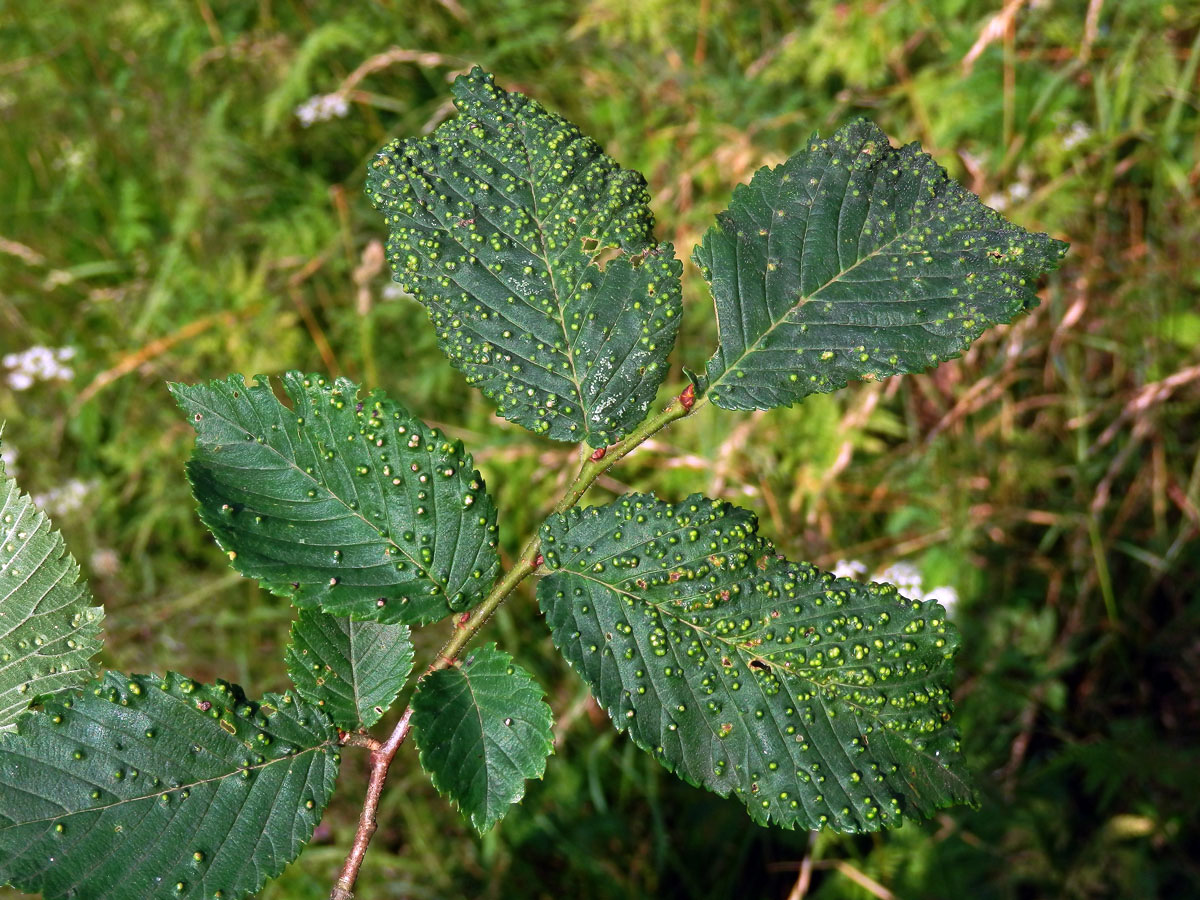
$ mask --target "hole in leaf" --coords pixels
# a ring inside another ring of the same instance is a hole
[[[583,252],[591,257],[590,262],[594,264],[603,272],[609,262],[623,255],[624,251],[618,246],[614,244],[602,245],[597,237],[590,236],[584,236],[581,242]]]
[[[282,380],[265,378],[264,382],[269,388],[277,401],[290,412],[295,412],[293,399],[286,392],[283,385]]]

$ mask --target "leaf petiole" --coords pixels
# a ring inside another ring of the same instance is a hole
[[[387,741],[374,747],[364,741],[347,741],[347,745],[366,746],[371,748],[371,770],[367,793],[352,847],[330,896],[330,900],[352,900],[354,887],[366,850],[377,827],[376,814],[388,773],[397,751],[408,736],[413,709],[410,702]],[[598,458],[589,450],[576,477],[552,511],[560,514],[576,505],[600,476],[652,436],[674,422],[697,412],[706,402],[703,396],[688,402],[695,395],[686,387],[662,411],[646,420],[623,440],[611,446]],[[540,541],[536,533],[523,547],[516,562],[463,623],[457,624],[452,635],[419,680],[456,663],[459,655],[500,606],[526,578],[541,566]]]

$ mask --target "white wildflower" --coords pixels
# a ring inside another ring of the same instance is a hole
[[[306,128],[316,123],[330,120],[334,118],[345,118],[349,112],[349,104],[345,96],[339,93],[329,93],[331,94],[315,95],[296,107],[295,114],[302,126]]]
[[[893,564],[885,569],[874,574],[872,580],[890,583],[896,586],[904,596],[921,596],[923,587],[923,577],[919,570],[911,563],[902,561]]]
[[[876,571],[867,579],[868,566],[860,560],[848,560],[842,559],[837,562],[833,569],[835,577],[864,581],[888,583],[896,586],[902,595],[914,599],[939,602],[946,610],[948,615],[952,615],[959,598],[957,590],[953,586],[946,585],[935,587],[926,592],[923,588],[924,579],[919,569],[910,562],[901,561]]]
[[[1066,131],[1062,139],[1062,146],[1064,150],[1070,150],[1089,139],[1093,135],[1093,131],[1085,122],[1077,120],[1072,123]]]
[[[76,479],[71,479],[62,485],[51,489],[45,493],[32,496],[35,505],[52,515],[59,515],[72,513],[82,508],[93,487],[92,484]]]
[[[8,353],[2,359],[3,366],[8,369],[7,383],[13,390],[22,391],[29,389],[36,382],[53,380],[68,381],[74,378],[74,370],[64,364],[74,357],[76,350],[72,347],[65,347],[54,349],[42,346],[34,346],[20,353]]]
[[[1010,184],[1006,190],[991,193],[984,200],[985,205],[997,211],[1003,211],[1015,204],[1018,204],[1028,199],[1032,193],[1031,182],[1033,173],[1023,166],[1018,168],[1017,175],[1017,180]]]
[[[61,155],[51,163],[54,169],[71,173],[75,173],[82,169],[88,161],[90,154],[90,147],[65,141],[61,145]]]
[[[833,574],[839,578],[861,579],[867,572],[867,566],[864,562],[857,560],[846,560],[842,559],[837,562],[833,570]]]
[[[921,599],[925,601],[935,601],[941,604],[946,611],[948,616],[952,616],[959,599],[958,591],[952,586],[944,585],[933,588],[924,595]]]

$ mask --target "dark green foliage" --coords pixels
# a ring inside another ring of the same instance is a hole
[[[807,147],[776,168],[759,170],[748,185],[736,187],[732,202],[692,254],[714,295],[721,344],[707,366],[707,392],[715,404],[730,409],[762,409],[790,405],[811,393],[837,390],[853,379],[923,371],[963,352],[983,331],[1036,305],[1037,276],[1058,266],[1067,245],[1013,225],[956,182],[915,143],[896,150],[878,126],[858,119],[825,140],[814,134]]]
[[[621,439],[644,418],[663,376],[680,319],[680,265],[670,244],[655,244],[646,183],[640,174],[622,169],[576,127],[523,95],[496,88],[491,75],[476,69],[453,84],[458,117],[440,126],[429,138],[393,142],[383,149],[371,168],[367,191],[389,228],[388,255],[397,280],[426,306],[445,354],[499,406],[500,414],[542,435],[601,447]],[[616,248],[619,254],[602,265],[596,258]]]
[[[79,567],[48,519],[7,475],[0,460],[0,731],[10,728],[34,697],[77,685],[87,678],[91,658],[101,647],[100,632],[104,609],[93,605],[91,594],[79,577]]]
[[[420,761],[439,791],[449,796],[481,834],[489,830],[525,793],[527,779],[542,777],[552,746],[552,714],[535,679],[492,643],[468,652],[460,664],[435,672],[421,681],[412,701],[412,724],[420,751]]]
[[[291,639],[286,652],[288,671],[301,697],[321,708],[338,726],[348,730],[363,729],[375,724],[395,699],[410,674],[415,658],[408,625],[356,621],[315,610],[301,610],[291,630]]]
[[[495,509],[461,442],[450,440],[377,391],[359,401],[359,388],[351,382],[289,372],[282,381],[293,408],[280,404],[265,377],[249,388],[240,376],[200,385],[172,385],[173,393],[197,429],[197,446],[187,468],[202,517],[237,569],[302,607],[388,623],[423,624],[478,603],[491,586],[497,570]]]
[[[49,4],[15,0],[4,8],[0,233],[33,261],[0,250],[0,356],[37,344],[77,347],[76,380],[9,391],[0,365],[0,406],[24,491],[43,496],[73,477],[90,486],[80,509],[46,508],[107,612],[108,662],[122,669],[231,674],[245,686],[284,684],[283,645],[296,610],[234,574],[209,540],[180,471],[194,439],[162,394],[163,378],[194,382],[229,372],[337,371],[391,395],[467,442],[504,517],[500,553],[512,559],[572,468],[578,448],[535,441],[491,418],[496,407],[444,362],[422,304],[395,295],[385,270],[361,287],[371,306],[356,311],[353,272],[382,229],[360,186],[372,153],[393,137],[425,134],[446,117],[447,73],[477,61],[600,141],[623,165],[646,173],[660,236],[687,254],[741,182],[857,116],[867,115],[899,144],[917,140],[950,174],[1016,223],[1073,242],[1061,272],[1045,281],[1035,313],[984,334],[965,357],[927,373],[817,396],[759,417],[707,410],[676,425],[592,491],[593,504],[634,488],[677,500],[695,489],[752,508],[790,559],[861,559],[872,572],[901,559],[959,592],[955,719],[984,803],[874,837],[820,832],[808,898],[862,900],[873,895],[838,869],[847,863],[903,898],[1100,900],[1197,894],[1199,693],[1200,544],[1195,527],[1200,392],[1182,373],[1196,363],[1199,113],[1193,102],[1200,4],[1153,1],[1022,5],[967,72],[962,60],[1000,8],[994,0],[853,4],[832,0],[798,4],[566,2],[412,0],[405,4],[202,4]],[[404,747],[357,893],[362,897],[677,898],[780,900],[791,891],[809,834],[746,826],[743,804],[689,787],[596,717],[548,639],[535,637],[526,581],[488,628],[546,687],[561,718],[557,756],[502,827],[480,842],[432,792]],[[261,900],[323,900],[356,815],[366,766],[347,765],[326,821],[333,833],[261,892]],[[440,52],[446,62],[393,60],[355,85],[347,116],[301,128],[292,111],[389,48]],[[702,370],[717,341],[708,289],[695,266],[684,263],[685,320],[673,360]],[[330,346],[317,347],[296,312],[306,302]]]
[[[890,585],[861,585],[777,557],[770,542],[758,536],[753,514],[696,494],[673,507],[647,494],[630,494],[609,505],[553,516],[542,529],[544,560],[553,573],[539,584],[538,597],[559,648],[589,685],[616,725],[681,777],[723,795],[735,793],[756,821],[814,830],[829,825],[843,831],[879,830],[971,798],[954,731],[947,724],[951,710],[949,685],[957,636],[939,605],[905,599]]]
[[[209,687],[171,673],[165,678],[110,672],[80,694],[60,694],[45,703],[43,710],[20,719],[19,732],[0,737],[0,881],[43,894],[46,900],[155,900],[168,897],[234,900],[255,892],[298,854],[311,835],[333,789],[339,760],[336,730],[324,714],[289,695],[267,695],[261,704],[246,699],[240,688],[220,682]]]

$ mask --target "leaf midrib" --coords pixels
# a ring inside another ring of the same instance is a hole
[[[487,751],[487,733],[484,723],[481,704],[478,699],[468,671],[465,666],[459,669],[459,673],[462,677],[465,689],[469,697],[471,708],[475,713],[479,731],[479,742],[484,748],[482,766],[484,777],[484,822],[490,817],[492,796],[490,772],[491,768],[490,760]]]
[[[761,343],[781,325],[786,322],[791,314],[817,298],[822,291],[842,279],[853,270],[882,253],[896,241],[912,233],[915,228],[926,224],[934,218],[932,212],[928,218],[911,221],[909,227],[895,235],[886,242],[858,260],[854,264],[839,272],[807,296],[802,296],[778,319],[751,344],[746,347],[736,360],[729,364],[718,378],[707,387],[706,393],[724,382],[727,375],[737,369],[745,358],[758,350]],[[739,273],[740,280],[740,266],[734,265]],[[735,256],[737,245],[735,240]]]
[[[348,655],[351,683],[352,700],[356,718],[360,727],[364,727],[361,700],[362,696],[359,689],[359,682],[357,670],[358,657],[356,651],[356,629],[354,620],[347,618],[347,635],[349,642],[350,651]]]
[[[550,262],[544,227],[539,208],[540,206],[527,137],[521,121],[514,116],[514,121],[520,138],[528,176],[527,181],[529,185],[533,208],[531,217],[537,227],[542,260],[550,277],[552,291],[558,310],[557,322],[563,337],[564,349],[571,367],[571,381],[575,388],[577,400],[584,414],[583,419],[585,434],[591,434],[590,419],[577,370],[574,350],[566,330],[564,300],[561,296],[557,284],[554,267]]]
[[[820,689],[835,686],[847,688],[853,687],[839,682],[821,683],[805,677],[791,668],[784,668],[779,664],[746,649],[736,642],[717,635],[681,617],[665,606],[661,606],[635,594],[583,573],[559,569],[566,575],[576,575],[644,605],[654,608],[657,612],[691,628],[696,632],[735,649],[739,654],[764,663],[773,671],[780,669],[789,675],[795,676],[796,680],[809,683],[817,689],[817,699],[823,708],[827,705],[826,698],[822,696]],[[893,728],[873,710],[855,703],[839,691],[836,700],[865,717],[869,717],[890,736],[903,742],[911,753],[937,764],[939,769],[966,789],[966,783],[929,751],[919,750],[905,738],[903,733]],[[735,702],[734,707],[744,725],[746,717]],[[781,683],[792,693],[792,685],[787,679],[781,678]]]
[[[734,716],[741,729],[747,733],[752,733],[752,726],[749,721],[747,712],[737,701],[731,704]],[[785,679],[780,679],[782,688],[786,691],[794,706],[798,706],[799,702],[796,697],[795,684]],[[842,791],[847,801],[851,801],[844,779],[836,766],[832,766],[838,786]],[[765,692],[762,682],[752,678],[751,682],[769,708],[772,703],[771,697]],[[729,673],[722,667],[716,667],[716,675],[720,680],[722,687],[725,691],[729,690]],[[788,741],[777,718],[773,714],[770,719],[782,744],[786,745]],[[719,741],[723,739],[716,731],[707,717],[703,717],[703,721],[712,737]],[[686,682],[695,702],[699,704],[703,702],[701,697],[696,693],[690,682]],[[593,580],[602,585],[609,587],[618,593],[623,593],[635,599],[640,599],[633,595],[594,579]],[[829,757],[822,745],[817,751],[823,762],[829,762]],[[656,604],[645,601],[645,605],[653,607],[656,611],[670,615],[668,611],[663,609]],[[816,690],[817,698],[823,709],[827,706],[820,690]],[[805,805],[806,814],[810,814],[808,807],[808,799],[802,791],[800,796]],[[684,624],[691,625],[694,629],[703,634],[709,634],[686,620],[681,620]],[[846,755],[843,747],[843,754],[849,764],[847,769],[853,769],[853,761]],[[714,783],[711,788],[723,796],[727,796],[729,791],[719,791]],[[740,652],[748,656],[755,657],[755,655],[739,647]],[[682,663],[677,652],[674,653],[676,661]],[[645,652],[639,645],[639,651],[645,659]],[[798,681],[808,681],[812,683],[810,679],[799,678]],[[732,643],[737,647],[736,642],[725,642]],[[659,693],[656,685],[655,691]],[[684,764],[681,759],[680,765]]]
[[[778,671],[794,677],[799,681],[807,682],[817,689],[836,687],[849,688],[854,686],[835,680],[823,682],[806,676],[792,667],[773,661],[769,658],[753,652],[736,641],[718,635],[684,618],[665,604],[661,605],[645,598],[582,572],[562,570],[564,574],[577,576],[583,578],[645,606],[650,606],[663,615],[691,628],[698,633],[731,648],[751,661],[760,661],[772,671]],[[854,704],[839,693],[838,699],[882,722],[879,716],[872,711]]]
[[[243,771],[260,771],[277,764],[296,760],[306,755],[339,746],[339,742],[334,739],[327,739],[319,744],[304,748],[297,753],[249,766],[239,766],[227,773],[171,787],[166,790],[158,790],[141,796],[122,799],[113,803],[66,811],[57,815],[35,819],[26,820],[8,825],[0,825],[0,833],[15,828],[55,821],[69,816],[102,811],[132,803],[155,799],[161,796],[240,776]],[[47,761],[25,755],[41,764]],[[38,796],[39,800],[44,801],[48,798]],[[79,777],[73,773],[65,773],[73,777]],[[20,785],[9,785],[20,790]]]
[[[306,472],[269,443],[264,442],[257,445],[271,451],[289,467],[316,486],[322,488],[342,506],[352,517],[357,518],[378,537],[378,528],[372,526],[365,516],[355,510],[340,496]],[[398,551],[421,571],[425,571],[429,581],[438,586],[445,596],[450,596],[448,583],[443,584],[438,578],[432,577],[433,573],[391,538],[391,524],[389,520],[389,536],[383,540]],[[222,420],[238,428],[244,427],[201,401],[193,397],[192,402],[209,411]],[[219,443],[215,446],[239,446]]]

